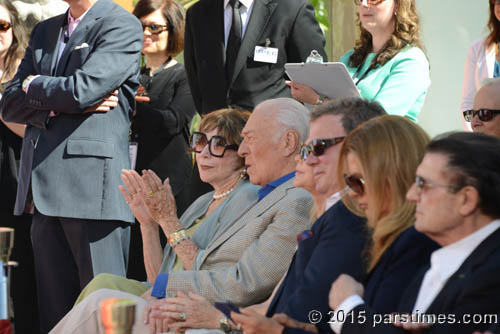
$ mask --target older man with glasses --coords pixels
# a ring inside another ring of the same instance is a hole
[[[336,178],[339,153],[344,137],[360,124],[372,118],[386,113],[378,103],[358,98],[348,98],[328,102],[318,107],[310,114],[310,124],[309,137],[299,151],[301,157],[313,170],[317,192],[331,195],[330,207],[313,225],[311,229],[304,232],[298,238],[299,242],[298,247],[287,274],[269,302],[249,310],[244,308],[241,315],[233,315],[233,320],[242,324],[243,333],[304,333],[304,329],[294,328],[293,320],[315,324],[318,331],[328,330],[328,315],[329,309],[327,296],[332,282],[341,273],[346,271],[360,279],[364,273],[361,254],[366,244],[364,221],[350,212],[340,200],[341,190],[335,182]],[[279,321],[269,318],[282,312],[287,315]],[[316,208],[322,212],[326,208]]]
[[[474,102],[473,109],[464,111],[463,114],[466,121],[471,123],[472,131],[491,135],[496,137],[500,137],[500,117],[497,117],[500,112],[500,78],[495,78],[493,79],[488,79],[484,85],[480,88],[475,97]]]
[[[75,307],[50,333],[105,333],[97,318],[99,301],[108,297],[125,297],[137,301],[136,320],[132,333],[165,332],[175,322],[181,322],[187,327],[197,320],[192,311],[171,303],[164,297],[175,297],[180,292],[186,295],[190,292],[199,294],[211,302],[228,301],[242,307],[264,300],[286,272],[296,246],[296,235],[311,225],[308,218],[312,205],[312,198],[305,190],[293,187],[294,172],[296,164],[295,159],[300,143],[307,137],[307,108],[291,98],[280,98],[263,102],[256,107],[242,131],[243,140],[238,149],[238,154],[244,158],[250,183],[261,186],[258,192],[258,198],[233,221],[227,222],[227,227],[211,241],[205,249],[197,255],[199,262],[189,270],[174,270],[158,273],[150,297],[141,298],[132,294],[104,289],[95,291]],[[193,136],[191,148],[198,151],[208,145],[209,152],[216,156],[222,156],[228,144],[221,138],[213,135],[208,141],[206,136],[197,133]],[[209,316],[214,326],[224,331],[231,331],[228,319],[218,312]],[[161,310],[173,305],[177,311],[164,314]]]

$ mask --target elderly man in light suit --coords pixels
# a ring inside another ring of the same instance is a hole
[[[243,141],[239,148],[239,154],[244,157],[251,183],[262,186],[259,192],[259,198],[225,229],[216,235],[192,270],[182,271],[172,271],[158,276],[152,294],[159,299],[143,295],[144,299],[130,294],[114,290],[104,289],[96,291],[79,304],[55,327],[51,333],[105,333],[96,319],[99,302],[106,297],[122,297],[131,298],[137,301],[136,314],[136,322],[133,333],[148,333],[148,326],[155,333],[167,330],[169,319],[160,320],[150,319],[152,306],[161,306],[164,296],[173,297],[180,291],[186,293],[193,292],[203,296],[212,302],[217,301],[230,301],[239,306],[254,304],[268,297],[288,268],[296,246],[296,235],[309,227],[309,215],[312,205],[312,198],[305,190],[296,188],[292,185],[296,163],[294,159],[299,146],[308,135],[307,109],[295,100],[288,98],[280,98],[264,102],[258,105],[249,119],[242,133]],[[227,318],[213,319],[222,329],[227,323]],[[149,324],[142,323],[143,315]]]
[[[33,200],[34,210],[32,233],[42,332],[48,332],[72,306],[81,289],[98,273],[109,272],[125,276],[128,257],[129,235],[129,222],[133,222],[133,217],[117,188],[120,183],[120,169],[129,168],[128,134],[138,80],[142,34],[141,25],[137,19],[110,0],[66,0],[71,7],[66,13],[39,23],[34,29],[25,55],[14,78],[6,88],[0,107],[4,119],[13,122],[27,124],[23,145],[15,214],[21,215]]]

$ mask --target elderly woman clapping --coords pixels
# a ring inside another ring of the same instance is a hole
[[[197,199],[180,218],[177,217],[175,201],[167,178],[163,184],[158,176],[151,170],[144,170],[141,177],[136,171],[124,170],[122,176],[125,186],[120,189],[140,225],[143,242],[144,260],[147,274],[148,284],[109,274],[102,274],[93,279],[80,295],[77,303],[94,291],[105,288],[127,292],[149,299],[151,298],[149,287],[160,273],[168,273],[173,270],[190,270],[203,255],[204,250],[218,233],[234,221],[243,209],[247,208],[257,197],[257,187],[252,185],[246,180],[243,159],[236,154],[241,140],[240,134],[250,114],[248,111],[223,109],[205,115],[201,122],[199,132],[194,132],[190,142],[191,150],[195,153],[201,179],[215,189]],[[163,231],[169,242],[162,251],[159,236],[159,228]]]

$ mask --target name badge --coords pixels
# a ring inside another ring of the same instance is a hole
[[[275,64],[277,63],[278,55],[278,48],[256,46],[255,48],[254,57],[254,61]]]

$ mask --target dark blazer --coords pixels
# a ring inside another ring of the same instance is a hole
[[[491,323],[464,323],[462,316],[466,315],[465,321],[470,321],[467,315],[482,314],[497,314],[500,297],[500,246],[500,229],[498,229],[480,244],[449,279],[427,310],[426,314],[444,315],[448,320],[454,317],[455,321],[445,321],[437,322],[424,333],[447,334],[469,334],[475,331],[484,331],[491,327]],[[381,324],[373,325],[373,316],[376,312],[366,304],[362,304],[354,309],[354,317],[363,312],[366,319],[364,323],[346,321],[342,328],[342,334],[365,334],[372,333],[389,334],[404,333],[404,331],[389,324]],[[399,313],[411,313],[417,297],[424,276],[429,267],[424,267],[417,275],[407,289],[401,300],[398,310]]]
[[[226,106],[236,106],[251,110],[260,102],[272,98],[291,96],[290,89],[285,85],[284,64],[288,62],[304,62],[314,48],[321,53],[326,61],[325,40],[314,14],[314,9],[308,0],[254,0],[253,8],[230,82],[226,82],[225,71],[224,20],[223,0],[201,0],[187,10],[186,21],[184,58],[190,87],[198,112],[203,114]],[[271,47],[279,49],[277,64],[272,64],[254,61],[255,46],[265,46],[268,40]]]
[[[365,291],[363,299],[378,313],[391,313],[397,311],[398,306],[402,296],[409,283],[415,276],[415,272],[421,268],[429,265],[430,257],[431,253],[440,247],[439,245],[423,234],[416,231],[414,227],[410,227],[401,233],[398,237],[383,254],[374,268],[369,274],[365,283]]]
[[[330,330],[327,322],[330,309],[328,305],[328,297],[332,282],[342,273],[346,273],[360,281],[364,273],[361,257],[362,252],[366,245],[368,235],[366,231],[364,219],[356,216],[347,209],[343,203],[339,202],[324,213],[313,225],[311,230],[313,234],[310,238],[300,241],[297,250],[284,280],[275,295],[269,307],[266,315],[270,317],[277,313],[285,313],[297,320],[309,323],[309,314],[313,309],[322,313],[323,321],[317,325],[319,329]],[[289,329],[291,333],[303,333],[303,331],[296,329]]]
[[[136,108],[137,112],[132,122],[132,137],[138,144],[138,153],[136,165],[136,170],[151,169],[163,180],[169,176],[173,192],[176,197],[176,202],[179,215],[189,206],[186,196],[178,196],[187,186],[191,177],[193,165],[191,155],[188,151],[189,129],[190,123],[196,111],[193,102],[183,65],[179,63],[155,73],[151,78],[148,74],[142,74],[140,81],[147,91],[147,95],[151,100],[146,103],[138,102]]]
[[[111,0],[99,0],[90,9],[72,34],[58,62],[57,58],[67,19],[67,13],[49,19],[40,23],[34,28],[24,57],[14,78],[6,88],[0,106],[4,119],[14,122],[28,124],[23,145],[15,214],[21,214],[24,210],[31,182],[33,199],[38,211],[47,216],[88,219],[133,221],[133,216],[117,188],[121,183],[120,174],[121,169],[130,167],[128,144],[128,136],[135,92],[138,86],[140,55],[143,34],[139,21]],[[114,89],[118,89],[119,105],[107,113],[84,113],[85,109],[98,103]],[[26,95],[22,89],[22,82],[29,75],[41,75],[32,81]],[[51,110],[57,113],[57,117],[47,118]]]

